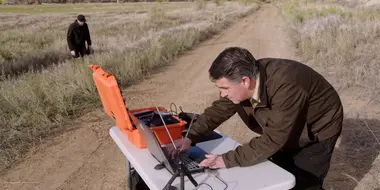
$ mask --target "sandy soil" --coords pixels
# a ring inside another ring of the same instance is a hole
[[[159,105],[169,108],[170,103],[174,103],[185,111],[200,113],[218,97],[218,91],[209,80],[207,71],[214,58],[225,48],[229,46],[241,46],[249,49],[256,58],[271,57],[277,57],[300,60],[295,54],[291,43],[283,30],[284,25],[278,10],[273,5],[264,5],[261,9],[249,16],[237,22],[228,29],[201,44],[196,48],[177,59],[170,65],[160,69],[139,84],[124,90],[123,94],[130,109]],[[44,145],[36,150],[26,159],[0,177],[0,183],[3,189],[107,189],[122,189],[126,187],[125,176],[125,158],[108,134],[108,130],[114,123],[99,109],[82,116],[66,127],[65,131],[48,139]],[[326,180],[325,189],[380,189],[379,165],[380,161],[379,153],[380,145],[377,139],[380,139],[380,124],[376,118],[379,112],[374,112],[376,106],[369,107],[365,106],[368,101],[357,101],[369,96],[359,89],[349,89],[340,92],[348,115],[345,121],[345,129],[339,143],[336,148],[331,169]],[[235,115],[218,129],[242,143],[256,135],[245,127],[240,118]]]

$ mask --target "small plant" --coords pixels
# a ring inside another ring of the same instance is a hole
[[[7,61],[11,61],[15,59],[15,57],[9,50],[4,47],[1,47],[0,50],[0,55],[3,59]]]

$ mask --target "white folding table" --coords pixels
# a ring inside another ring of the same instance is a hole
[[[227,190],[280,190],[291,189],[295,184],[295,177],[290,173],[268,160],[249,167],[235,167],[228,169],[223,168],[214,171],[217,176],[227,183],[228,187]],[[150,153],[146,148],[140,149],[134,146],[122,132],[116,127],[112,127],[110,130],[110,135],[119,148],[125,156],[127,161],[127,176],[130,176],[131,164],[151,190],[162,190],[172,176],[170,172],[165,169],[155,170],[153,167],[159,163]],[[196,145],[208,153],[217,154],[221,154],[234,149],[241,144],[228,137],[216,131],[223,137],[221,138],[199,143]],[[205,172],[201,173],[192,174],[193,178],[199,183],[207,183],[215,190],[223,190],[227,186],[214,176]],[[211,188],[205,185],[201,185],[196,188],[185,175],[185,189],[210,190]],[[172,184],[179,189],[180,185],[180,179],[178,176]],[[129,179],[128,182],[130,188],[131,179]]]

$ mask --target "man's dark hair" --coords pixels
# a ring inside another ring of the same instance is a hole
[[[239,82],[242,77],[245,76],[249,77],[249,78],[254,80],[259,71],[258,70],[257,62],[251,53],[246,49],[238,47],[229,47],[222,51],[213,62],[209,70],[210,77],[213,82],[220,79],[224,77],[232,82]]]

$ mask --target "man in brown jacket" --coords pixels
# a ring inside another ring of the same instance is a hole
[[[232,116],[237,112],[248,127],[261,135],[238,147],[221,155],[207,155],[206,159],[200,163],[201,166],[211,168],[225,168],[250,166],[268,159],[282,167],[297,177],[295,189],[322,189],[324,179],[329,169],[331,158],[336,141],[342,131],[343,108],[338,94],[326,79],[308,66],[292,60],[267,58],[256,60],[248,50],[237,47],[224,49],[214,61],[209,70],[210,78],[220,90],[220,99],[214,101],[210,107],[206,108],[190,129],[188,137],[177,144],[183,144],[184,151],[192,144],[197,143],[200,138],[206,135]]]

